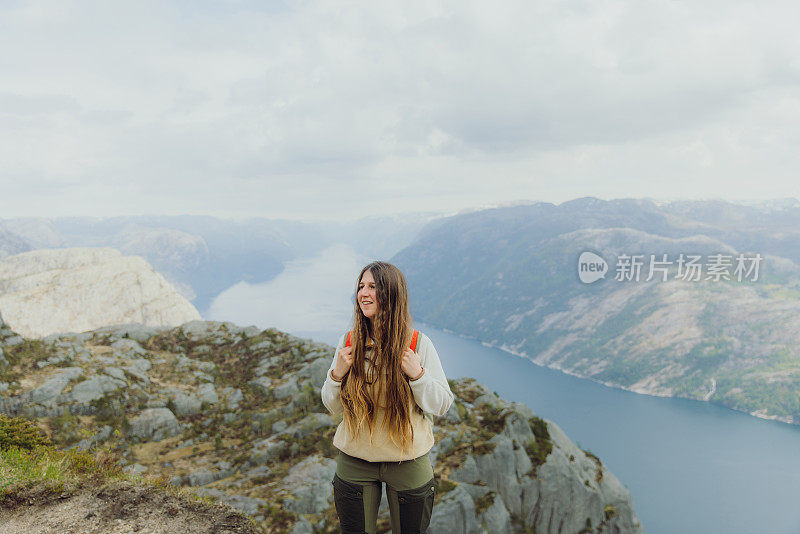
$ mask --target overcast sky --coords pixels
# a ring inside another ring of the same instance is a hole
[[[798,2],[551,0],[508,2],[342,2],[185,1],[55,2],[0,2],[0,217],[78,215],[207,214],[225,217],[346,218],[418,210],[452,210],[520,200],[564,201],[581,196],[754,199],[800,197],[800,35]]]

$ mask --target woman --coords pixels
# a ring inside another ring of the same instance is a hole
[[[433,469],[428,454],[434,443],[432,415],[443,416],[451,406],[453,398],[435,348],[428,337],[412,330],[406,282],[398,267],[385,262],[373,262],[363,268],[358,278],[352,331],[340,338],[328,375],[321,391],[322,401],[331,414],[344,414],[332,441],[339,450],[336,473],[333,480],[334,500],[343,533],[375,533],[382,488],[381,482],[385,482],[393,534],[423,533],[427,530],[434,499]]]

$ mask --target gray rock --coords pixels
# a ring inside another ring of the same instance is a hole
[[[504,505],[499,495],[495,495],[493,504],[477,519],[485,526],[487,533],[498,534],[510,534],[514,531],[511,522],[511,517],[507,509]]]
[[[260,376],[248,382],[257,388],[261,393],[265,395],[269,394],[271,387],[271,378],[264,376]]]
[[[289,534],[313,534],[314,531],[312,526],[304,516],[300,516],[300,517]]]
[[[253,352],[271,352],[275,347],[274,343],[270,339],[265,339],[251,346],[250,349]]]
[[[216,489],[208,488],[198,488],[194,491],[201,495],[209,495],[232,506],[237,509],[249,515],[255,515],[258,511],[259,507],[266,506],[266,501],[256,498],[252,498],[242,495],[232,494],[228,494]]]
[[[141,346],[136,340],[124,338],[115,341],[110,345],[116,352],[131,358],[138,356],[143,357],[147,355],[147,351],[141,347]]]
[[[227,412],[223,414],[223,423],[228,424],[240,419],[240,415],[238,413],[232,412]]]
[[[502,434],[497,434],[487,442],[496,444],[494,450],[489,454],[473,457],[479,468],[482,480],[490,487],[500,494],[504,503],[508,506],[511,513],[518,514],[522,513],[521,489],[519,477],[521,473],[527,472],[532,465],[524,450],[518,444],[518,450],[523,454],[519,455],[515,454],[514,444],[510,438]]]
[[[459,483],[459,487],[460,487],[466,491],[474,501],[479,499],[492,492],[493,490],[485,485],[481,485],[465,483]],[[500,496],[496,496],[496,500],[500,500]]]
[[[215,389],[214,384],[206,383],[199,386],[197,392],[197,397],[201,403],[204,402],[211,404],[215,404],[219,402],[219,399]]]
[[[131,421],[131,435],[138,438],[145,440],[159,441],[165,438],[178,434],[180,430],[178,422],[173,413],[168,408],[150,408],[144,410],[141,415],[135,418]]]
[[[200,486],[208,484],[215,481],[219,479],[218,473],[212,472],[204,467],[193,472],[188,475],[188,481],[190,485],[195,486]]]
[[[290,427],[286,428],[282,433],[288,434],[298,439],[306,436],[312,433],[317,429],[329,426],[333,426],[334,422],[329,414],[317,413],[311,413]]]
[[[428,532],[433,533],[445,532],[456,534],[484,534],[485,530],[481,526],[477,519],[473,500],[467,492],[459,486],[447,493],[433,509]]]
[[[152,397],[147,400],[147,408],[165,408],[167,404],[167,400],[163,398]]]
[[[152,365],[150,361],[145,358],[135,357],[130,359],[130,365],[129,367],[141,373],[145,373],[151,369]]]
[[[216,364],[212,362],[208,362],[190,358],[182,354],[178,354],[175,363],[177,369],[198,369],[200,372],[209,373],[213,372],[216,368]]]
[[[140,371],[137,367],[132,366],[128,366],[123,368],[124,371],[133,378],[138,381],[141,382],[144,387],[149,387],[150,383],[149,375],[145,372]]]
[[[94,331],[101,334],[109,334],[112,338],[122,340],[128,338],[139,343],[144,343],[149,339],[159,333],[171,329],[167,326],[157,327],[146,326],[138,323],[130,323],[126,324],[107,326]]]
[[[481,475],[477,464],[472,455],[467,455],[467,456],[463,464],[457,469],[452,472],[450,479],[458,482],[462,482],[474,484],[481,480]]]
[[[248,465],[253,467],[262,465],[270,460],[279,456],[287,450],[286,444],[281,440],[271,437],[256,442],[250,452],[250,456],[248,460]]]
[[[196,414],[200,412],[201,402],[197,397],[190,393],[178,392],[172,396],[172,400],[175,406],[175,416],[183,416]]]
[[[73,355],[63,351],[58,353],[45,360],[37,361],[36,364],[40,369],[48,366],[62,364],[60,363],[70,362],[70,364],[73,360]]]
[[[122,470],[129,473],[131,473],[140,474],[146,471],[147,471],[147,467],[137,463],[134,463],[134,464],[127,466]]]
[[[107,394],[127,386],[127,383],[123,380],[119,380],[106,375],[94,376],[75,385],[72,390],[68,395],[71,400],[81,403],[86,403],[96,399],[102,398]]]
[[[280,420],[273,423],[273,424],[271,428],[272,433],[275,434],[283,432],[288,426],[288,425],[285,420]]]
[[[453,402],[444,417],[446,422],[452,424],[457,424],[461,421],[461,417],[458,412],[458,406],[456,402]]]
[[[213,335],[218,335],[221,327],[223,323],[216,321],[193,320],[183,324],[179,327],[188,338],[195,341],[201,340]]]
[[[126,377],[125,372],[121,369],[117,367],[107,367],[103,370],[106,374],[116,379],[124,381]]]
[[[193,352],[193,353],[202,355],[211,353],[212,349],[210,346],[206,345],[198,345],[192,348]]]
[[[257,336],[261,334],[262,330],[255,325],[251,325],[246,327],[242,330],[242,334],[248,338],[252,338]]]
[[[271,471],[268,466],[260,466],[253,468],[243,474],[248,478],[260,477],[264,477],[268,476]]]
[[[79,367],[69,367],[61,369],[57,372],[53,376],[38,387],[24,394],[22,398],[23,402],[28,402],[43,403],[53,401],[64,389],[70,381],[82,376],[83,370]]]
[[[24,339],[20,336],[16,335],[3,339],[3,344],[7,346],[15,346],[20,344],[24,342]]]
[[[290,376],[285,382],[279,385],[274,387],[272,391],[276,399],[282,399],[290,397],[297,393],[299,389],[296,376]]]
[[[336,471],[336,462],[328,458],[323,458],[317,455],[312,455],[290,468],[289,473],[282,481],[281,488],[291,495],[283,500],[283,504],[287,509],[296,513],[318,513],[328,509],[332,499],[332,487],[331,482]]]
[[[330,364],[329,359],[319,358],[312,361],[297,372],[297,378],[309,381],[315,389],[320,389],[325,381]]]
[[[239,402],[244,399],[241,389],[238,388],[234,389],[227,387],[223,388],[221,392],[223,397],[227,398],[228,407],[235,410],[238,406]]]
[[[264,357],[258,364],[254,370],[254,374],[257,376],[262,376],[269,373],[271,369],[274,362],[271,357]]]

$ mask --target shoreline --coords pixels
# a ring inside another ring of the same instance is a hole
[[[777,415],[770,415],[766,413],[765,408],[749,412],[704,398],[700,399],[676,395],[665,394],[632,388],[578,374],[565,369],[556,364],[550,365],[545,365],[537,362],[528,354],[515,350],[504,344],[500,346],[444,328],[428,323],[421,323],[464,339],[477,342],[484,346],[502,351],[517,357],[522,358],[542,368],[556,370],[573,377],[588,380],[612,388],[627,391],[632,393],[656,397],[682,399],[699,402],[714,404],[739,413],[748,415],[765,420],[770,420],[794,426],[800,426],[800,421],[796,422],[790,417]],[[716,391],[716,380],[712,378],[714,387],[712,393]]]

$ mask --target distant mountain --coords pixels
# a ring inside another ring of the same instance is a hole
[[[558,205],[545,203],[482,211],[435,221],[422,230],[421,238],[392,258],[408,277],[414,315],[423,321],[526,356],[540,364],[611,385],[643,393],[708,400],[763,417],[800,424],[800,283],[800,245],[800,224],[800,208],[791,204],[781,208],[742,206],[719,202],[656,203],[645,200],[604,201],[587,197]],[[704,269],[701,282],[676,278],[679,255],[699,254],[706,263],[712,255],[762,254],[758,281],[708,280]],[[606,278],[587,285],[578,279],[578,258],[583,251],[595,252],[609,263]],[[622,255],[642,255],[645,261],[640,280],[615,280],[617,263]],[[651,254],[671,262],[665,283],[659,273],[646,283]]]
[[[346,222],[329,221],[311,222],[254,218],[241,221],[220,219],[208,216],[168,216],[25,218],[0,220],[0,257],[43,248],[90,247],[113,247],[125,254],[142,256],[203,313],[217,295],[238,282],[260,283],[270,280],[279,274],[287,261],[314,256],[335,243],[346,243],[360,254],[377,259],[385,259],[412,242],[421,228],[436,215],[430,212],[398,217],[390,216]]]
[[[137,256],[124,256],[117,250],[109,248],[69,248],[36,250],[0,259],[0,309],[11,328],[27,337],[41,337],[60,332],[80,332],[111,324],[137,322],[152,326],[170,326],[201,318],[196,309],[144,260]]]
[[[192,321],[175,328],[118,325],[80,334],[50,336],[41,340],[24,340],[0,322],[0,414],[21,415],[36,421],[61,448],[108,447],[127,462],[134,472],[162,475],[174,485],[197,486],[199,492],[227,502],[255,519],[267,532],[306,533],[339,531],[331,484],[336,466],[332,437],[341,417],[332,418],[321,402],[320,393],[335,347],[296,338],[279,331],[217,322]],[[435,421],[435,444],[431,452],[436,489],[430,532],[461,534],[593,532],[642,533],[642,528],[634,511],[630,493],[596,455],[575,445],[554,422],[540,418],[524,405],[503,400],[473,379],[463,378],[450,383],[456,399],[448,413]],[[379,532],[390,528],[386,500],[379,509]]]
[[[1,225],[0,226],[0,259],[9,255],[16,254],[30,250],[34,248],[30,243],[18,235],[10,231]]]

